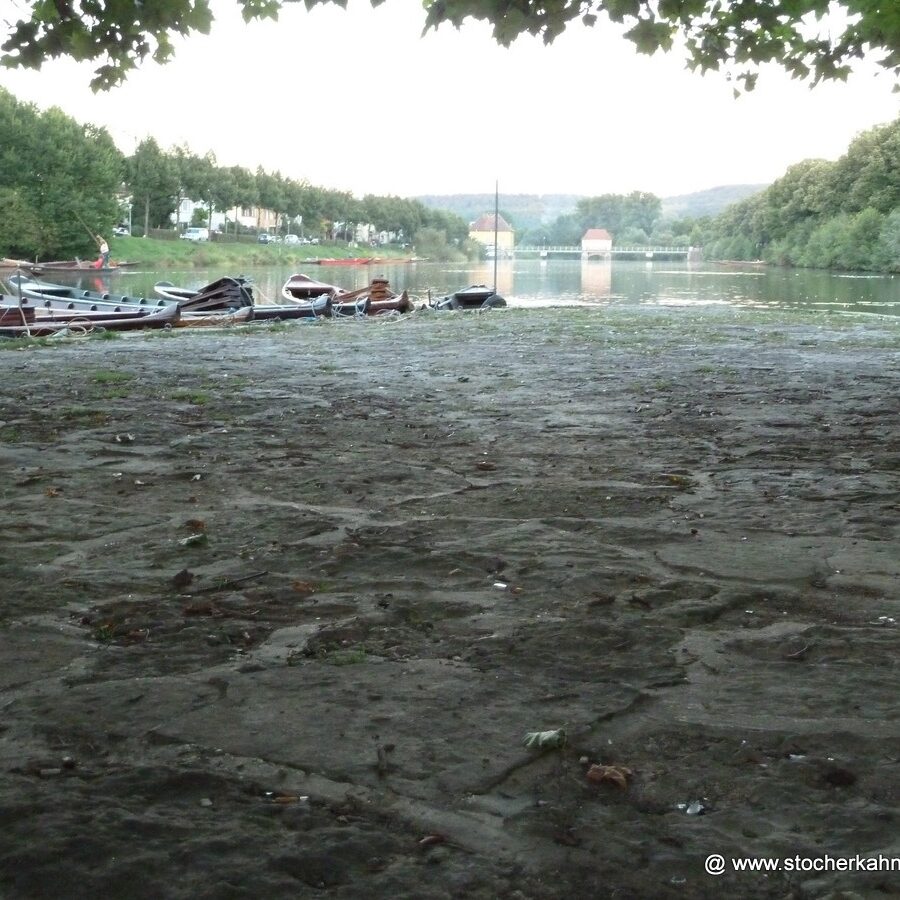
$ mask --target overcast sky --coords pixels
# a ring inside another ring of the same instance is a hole
[[[307,12],[301,3],[288,3],[277,22],[244,23],[232,0],[214,0],[217,19],[210,34],[178,42],[175,59],[164,67],[147,64],[118,89],[95,95],[89,88],[92,67],[58,60],[37,71],[2,70],[0,82],[18,98],[46,108],[55,104],[77,120],[105,126],[125,154],[146,136],[154,136],[163,148],[183,143],[196,153],[214,152],[220,165],[258,166],[329,188],[397,195],[492,192],[496,177],[502,193],[570,193],[593,195],[644,190],[665,197],[726,184],[772,182],[790,165],[810,157],[837,159],[858,132],[894,119],[900,111],[900,95],[892,93],[892,78],[863,63],[849,81],[810,88],[775,69],[765,70],[755,91],[736,100],[724,75],[690,73],[678,53],[641,56],[613,30],[574,25],[549,48],[538,39],[522,38],[507,50],[495,44],[485,23],[469,22],[459,31],[448,25],[421,36],[424,14],[419,0],[389,0],[374,10],[363,0],[350,0],[346,11],[330,4]],[[0,0],[0,20],[18,19],[22,0]]]

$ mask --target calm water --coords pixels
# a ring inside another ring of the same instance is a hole
[[[700,263],[636,262],[582,262],[575,260],[519,260],[498,262],[497,288],[513,307],[644,305],[673,308],[706,305],[839,312],[843,311],[900,317],[900,276],[867,276],[747,267],[741,270]],[[199,287],[225,274],[243,274],[253,279],[260,297],[278,302],[282,284],[295,271],[303,271],[311,277],[349,289],[364,287],[373,276],[386,275],[395,290],[409,289],[411,294],[441,296],[471,284],[494,284],[494,263],[450,264],[425,263],[366,266],[269,266],[238,272],[189,270],[116,273],[107,277],[79,275],[74,280],[84,288],[152,297],[154,282],[165,279],[183,287]]]

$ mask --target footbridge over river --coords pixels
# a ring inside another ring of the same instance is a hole
[[[681,246],[627,247],[614,247],[608,250],[584,249],[579,246],[532,246],[525,245],[514,247],[513,256],[522,258],[533,257],[544,259],[558,258],[581,259],[643,259],[647,260],[661,259],[700,260],[702,252],[701,248]]]

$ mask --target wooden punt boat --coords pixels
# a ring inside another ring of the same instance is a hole
[[[164,308],[171,305],[162,300],[156,301],[141,298],[141,302],[135,303],[128,302],[118,303],[111,301],[95,301],[88,299],[47,298],[43,300],[33,300],[27,297],[21,297],[21,307],[37,309],[39,315],[41,310],[54,310],[96,312],[144,312],[148,310]],[[7,298],[18,305],[18,297]]]
[[[286,303],[298,301],[307,301],[324,296],[335,298],[347,293],[345,290],[336,286],[317,281],[302,273],[295,273],[290,276],[282,287],[281,296]]]
[[[376,315],[394,312],[404,313],[413,311],[415,306],[405,289],[399,296],[391,290],[388,279],[381,277],[373,279],[367,287],[351,292],[345,292],[332,305],[333,315]]]
[[[25,300],[38,301],[45,304],[48,300],[55,307],[58,303],[71,304],[70,309],[100,310],[106,305],[125,307],[137,306],[162,307],[168,305],[165,300],[155,301],[149,298],[85,290],[69,286],[41,281],[18,274],[14,274],[7,279],[7,283],[16,299],[20,296]]]
[[[327,317],[332,315],[332,300],[330,296],[324,295],[304,302],[296,302],[288,304],[258,304],[253,307],[253,321],[288,320],[306,318]]]
[[[242,277],[232,277],[226,276],[198,289],[190,289],[176,286],[167,281],[157,282],[154,286],[155,293],[167,301],[178,302],[183,311],[200,311],[209,310],[223,311],[253,305],[254,301],[252,287],[248,281]]]
[[[355,300],[341,301],[332,303],[331,312],[332,317],[360,317],[368,315],[369,301],[368,297],[363,296]]]
[[[245,306],[238,309],[220,311],[212,310],[195,312],[182,310],[179,320],[175,323],[175,327],[227,327],[249,322],[253,318],[254,306]]]
[[[440,310],[464,310],[501,308],[507,305],[505,299],[499,295],[491,288],[481,285],[473,285],[437,300],[432,304],[434,308]]]
[[[32,306],[18,306],[13,298],[6,296],[0,297],[0,335],[11,337],[29,336],[34,337],[48,336],[70,328],[89,332],[97,330],[111,330],[120,331],[171,327],[179,323],[180,313],[177,304],[169,304],[160,308],[150,307],[143,309],[135,308],[129,311],[88,311],[60,309],[36,309]]]
[[[138,262],[120,261],[106,265],[97,265],[101,260],[85,261],[78,258],[74,260],[52,261],[40,263],[29,264],[30,270],[39,273],[46,271],[79,271],[112,272],[125,268],[137,267]]]

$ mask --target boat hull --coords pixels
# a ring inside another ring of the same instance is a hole
[[[0,335],[11,337],[38,337],[49,336],[68,329],[83,330],[88,333],[100,330],[123,331],[171,327],[179,323],[180,311],[176,303],[159,308],[119,312],[103,311],[42,310],[5,304],[0,306]]]
[[[337,286],[317,281],[302,273],[295,273],[289,277],[282,287],[281,295],[286,304],[297,301],[304,302],[325,296],[334,299],[347,292]]]
[[[203,287],[195,290],[178,287],[166,281],[157,282],[154,286],[155,293],[166,300],[178,302],[184,312],[216,311],[224,311],[253,305],[254,301],[252,287],[247,280],[241,277],[233,277],[227,276],[210,283]]]
[[[467,288],[453,293],[440,299],[433,303],[434,308],[440,310],[479,310],[506,307],[506,301],[491,288],[481,285],[473,285]]]
[[[253,309],[253,321],[270,321],[275,320],[282,321],[307,318],[312,319],[330,315],[332,303],[331,298],[327,296],[323,296],[302,304],[298,303],[271,305],[256,305]]]
[[[30,301],[37,301],[46,306],[57,307],[62,303],[64,308],[92,311],[101,311],[108,307],[164,307],[168,304],[165,300],[155,301],[148,298],[84,290],[70,286],[41,281],[16,274],[9,277],[6,282],[14,292],[14,297],[17,301],[19,296]]]
[[[216,311],[186,312],[182,309],[180,319],[175,323],[175,327],[226,327],[247,323],[253,318],[254,306],[246,306],[236,310]]]

